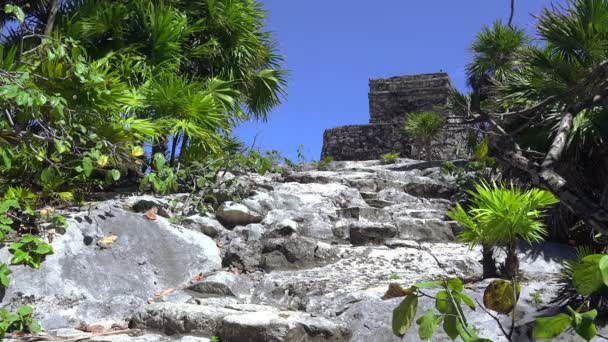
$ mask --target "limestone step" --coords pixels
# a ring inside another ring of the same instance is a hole
[[[192,334],[210,337],[217,336],[223,341],[333,341],[337,342],[350,340],[352,331],[343,323],[297,311],[282,311],[272,306],[249,304],[236,304],[223,307],[192,304],[158,303],[146,306],[132,317],[130,326],[134,328],[157,330],[169,335]]]

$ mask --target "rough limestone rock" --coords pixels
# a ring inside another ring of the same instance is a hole
[[[194,215],[186,218],[185,222],[188,226],[198,230],[204,234],[212,238],[218,237],[225,228],[215,219],[209,217],[197,215]]]
[[[251,223],[258,223],[262,221],[263,217],[246,206],[242,204],[238,203],[230,202],[224,202],[218,209],[216,215],[219,221],[223,223],[227,228],[232,228],[238,225],[247,225]]]
[[[350,341],[351,333],[346,324],[333,322],[321,317],[315,317],[302,312],[282,311],[270,306],[239,304],[223,307],[212,307],[201,305],[178,305],[170,303],[163,303],[150,305],[134,316],[130,325],[135,328],[143,328],[160,330],[169,335],[180,334],[199,334],[209,336],[217,336],[223,341]]]
[[[354,222],[349,225],[349,234],[350,242],[354,245],[364,245],[370,243],[381,244],[386,240],[394,237],[398,234],[398,230],[394,225],[385,223],[363,222]]]
[[[144,335],[122,335],[91,338],[96,341],[204,341],[216,336],[222,341],[419,341],[415,324],[403,339],[393,336],[391,329],[392,311],[403,298],[381,300],[391,282],[409,286],[419,281],[458,277],[467,283],[467,294],[479,301],[489,280],[481,281],[482,268],[480,247],[470,249],[456,240],[461,227],[445,215],[453,204],[454,180],[438,172],[439,163],[400,159],[395,164],[385,165],[379,161],[332,162],[324,172],[307,165],[283,175],[240,175],[237,180],[247,186],[247,194],[240,203],[224,203],[218,213],[202,220],[191,216],[186,229],[170,224],[163,217],[151,222],[131,210],[132,203],[142,198],[157,203],[171,203],[168,199],[149,196],[101,202],[94,208],[76,213],[66,234],[54,239],[55,254],[50,256],[39,271],[13,267],[13,284],[2,301],[3,305],[13,306],[30,301],[46,329],[65,328],[68,333],[81,322],[89,324],[108,323],[130,320],[130,326]],[[563,245],[547,243],[537,246],[520,245],[519,254],[523,279],[515,341],[529,341],[531,323],[537,315],[551,312],[549,304],[556,294],[561,262],[574,256],[573,249]],[[479,310],[466,312],[470,322],[480,330],[480,335],[497,342],[504,341],[495,321]],[[242,220],[233,226],[225,225],[227,213],[234,208]],[[111,245],[101,249],[100,239],[114,232],[119,238]],[[424,297],[420,302],[419,315],[435,304]],[[569,332],[555,341],[578,341]],[[432,341],[447,341],[448,337],[440,332]],[[153,293],[165,289],[176,289],[158,296]],[[4,261],[10,257],[4,248],[0,254]],[[498,262],[505,258],[504,253],[496,252]],[[605,327],[599,332],[608,335]]]
[[[187,290],[195,292],[204,296],[227,296],[237,297],[247,295],[251,288],[251,281],[245,276],[223,271],[220,271],[206,277],[202,280],[189,286]]]
[[[153,221],[145,219],[142,215],[123,209],[119,201],[107,201],[90,210],[74,214],[66,234],[53,240],[54,254],[47,257],[39,270],[23,267],[12,267],[11,285],[2,299],[2,304],[15,307],[25,303],[36,307],[36,317],[46,329],[75,327],[79,322],[93,322],[105,320],[121,320],[155,296],[154,292],[167,288],[182,286],[197,274],[214,271],[221,267],[220,253],[214,241],[200,232],[174,226],[161,217]],[[108,246],[101,245],[101,238],[113,234],[118,238]],[[10,256],[6,247],[0,250],[0,257],[3,262],[8,262]]]

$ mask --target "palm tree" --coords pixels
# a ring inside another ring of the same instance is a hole
[[[519,61],[518,56],[529,40],[524,30],[510,25],[504,25],[501,21],[497,21],[490,27],[485,27],[478,34],[470,49],[473,54],[473,58],[472,62],[468,64],[466,69],[468,84],[472,88],[473,92],[471,99],[471,109],[475,112],[480,112],[481,108],[481,102],[492,95],[495,87],[507,77],[517,66]]]
[[[442,115],[435,112],[422,112],[420,113],[411,113],[407,115],[407,120],[403,128],[404,132],[406,133],[416,141],[419,146],[419,157],[431,160],[432,158],[432,143],[437,140],[442,136],[445,123],[445,119]]]
[[[131,85],[136,86],[145,99],[146,108],[138,111],[137,116],[156,119],[165,130],[155,147],[155,152],[169,151],[171,165],[176,158],[179,140],[182,150],[193,148],[205,155],[217,149],[222,140],[238,122],[250,119],[266,120],[271,110],[280,104],[285,94],[286,71],[281,68],[282,57],[276,53],[276,43],[269,32],[264,31],[265,12],[260,3],[249,0],[205,0],[193,1],[171,0],[160,1],[79,0],[64,3],[58,10],[54,35],[67,36],[78,41],[92,58],[114,58],[116,67],[122,71]],[[42,1],[31,14],[32,18],[45,17],[44,7],[52,4],[48,1]],[[45,31],[45,22],[38,20],[36,26],[37,31]],[[135,62],[129,65],[121,62],[121,57]],[[167,148],[169,140],[173,144]]]
[[[517,241],[521,239],[530,243],[542,241],[546,233],[542,220],[544,208],[559,202],[557,198],[550,192],[538,189],[533,189],[525,191],[514,185],[506,186],[494,183],[490,184],[483,182],[475,185],[475,191],[469,192],[472,197],[471,208],[467,211],[459,204],[448,213],[449,217],[465,226],[466,230],[459,236],[472,247],[478,244],[485,244],[505,247],[507,256],[504,265],[504,275],[511,280],[517,276],[519,268],[519,262],[516,252]]]

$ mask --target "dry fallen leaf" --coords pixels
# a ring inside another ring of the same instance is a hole
[[[40,215],[44,217],[50,217],[55,211],[55,209],[51,207],[48,206],[41,209],[40,210]]]
[[[147,303],[150,304],[155,304],[156,302],[152,300],[148,300]]]
[[[152,207],[152,208],[146,211],[145,210],[144,216],[146,219],[151,220],[156,220],[157,218],[157,214],[158,210],[156,207]]]
[[[169,288],[165,289],[155,292],[154,295],[157,296],[157,297],[171,294],[175,292],[175,289],[173,288]]]
[[[393,298],[402,297],[410,295],[412,292],[411,288],[405,289],[400,285],[397,283],[390,283],[387,292],[383,295],[382,300],[387,300]]]
[[[222,242],[218,241],[217,240],[216,245],[218,248],[223,248],[224,246],[224,244]]]
[[[203,273],[200,273],[194,277],[190,280],[190,283],[193,284],[201,281],[205,278]]]
[[[476,288],[475,284],[471,283],[468,283],[464,285],[465,288],[470,290],[474,290]]]
[[[118,236],[114,234],[111,234],[106,236],[101,239],[101,243],[105,245],[110,245],[117,240]]]

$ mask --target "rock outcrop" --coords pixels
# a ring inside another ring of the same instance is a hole
[[[2,300],[2,305],[14,307],[27,302],[36,308],[36,315],[50,335],[61,337],[80,333],[72,329],[83,323],[108,325],[126,319],[130,321],[130,333],[96,337],[89,333],[81,333],[95,341],[205,341],[217,335],[221,341],[402,341],[391,332],[392,311],[402,299],[381,300],[390,283],[397,282],[407,286],[419,281],[458,276],[468,282],[467,293],[480,300],[487,281],[479,282],[481,274],[480,251],[456,242],[459,226],[445,216],[455,190],[451,179],[440,174],[438,163],[401,159],[396,164],[385,165],[378,161],[352,162],[333,162],[325,172],[304,167],[284,175],[244,175],[238,180],[253,190],[251,196],[236,203],[225,203],[215,214],[187,215],[182,226],[162,217],[150,220],[130,208],[141,200],[175,202],[147,196],[105,201],[71,214],[70,227],[65,235],[54,238],[55,254],[48,257],[39,271],[14,267],[12,284]],[[555,294],[560,262],[571,254],[569,247],[547,244],[521,250],[522,270],[525,278],[518,316],[517,341],[529,341],[530,324]],[[469,314],[470,323],[481,329],[480,336],[501,341],[496,322],[480,310]],[[417,332],[413,327],[402,340],[418,341]],[[112,233],[118,238],[109,245],[101,244],[102,239]],[[432,308],[432,301],[421,299],[421,308]],[[3,261],[10,256],[5,248],[0,251]],[[436,340],[443,341],[449,338],[440,333]]]

